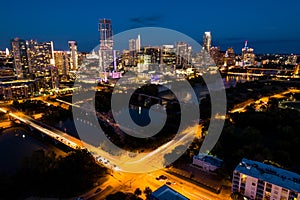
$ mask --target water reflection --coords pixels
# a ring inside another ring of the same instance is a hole
[[[0,135],[0,159],[1,163],[0,168],[0,174],[13,174],[21,167],[23,159],[32,155],[33,152],[37,150],[43,150],[47,152],[53,151],[60,155],[65,155],[65,153],[50,144],[46,144],[28,135],[23,129],[19,128],[10,128],[3,131]]]
[[[242,83],[250,81],[254,81],[259,79],[259,77],[256,77],[248,75],[227,75],[227,76],[223,78],[223,80],[225,88],[235,87],[237,83]]]

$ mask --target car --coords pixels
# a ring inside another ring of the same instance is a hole
[[[169,181],[166,182],[167,185],[171,185],[172,183]]]
[[[166,180],[167,178],[168,177],[164,175],[160,175],[159,178],[163,180]]]
[[[102,189],[101,188],[97,188],[95,192],[96,193],[100,192]]]

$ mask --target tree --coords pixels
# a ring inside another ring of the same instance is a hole
[[[136,191],[135,189],[134,193],[136,196],[140,196],[142,193],[141,189],[140,188],[136,188]]]
[[[231,194],[231,198],[234,200],[244,200],[244,196],[240,193],[239,192],[235,192]]]
[[[150,198],[151,193],[152,195],[152,189],[151,191],[150,187],[147,186],[147,188],[146,186],[143,192],[145,195],[147,200],[151,199]]]
[[[18,100],[13,100],[13,106],[18,109],[19,108],[19,104],[20,105]]]
[[[118,191],[120,192],[117,192],[113,194],[108,195],[105,199],[108,200],[124,200],[126,198],[126,194],[122,192]]]
[[[94,184],[100,177],[105,176],[106,168],[98,165],[92,155],[85,149],[78,149],[71,152],[66,156],[64,157],[57,156],[54,152],[46,153],[42,150],[35,151],[32,155],[24,160],[21,168],[14,177],[10,188],[8,188],[7,194],[16,193],[16,199],[24,199],[21,197],[30,195],[41,196],[68,197],[76,195],[92,187]]]

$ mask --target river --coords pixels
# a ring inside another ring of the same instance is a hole
[[[0,174],[13,174],[22,166],[22,162],[26,156],[27,157],[31,156],[34,151],[39,150],[43,150],[46,152],[54,151],[57,155],[67,155],[64,152],[52,145],[44,143],[27,134],[26,130],[19,127],[14,127],[3,130],[0,134]]]

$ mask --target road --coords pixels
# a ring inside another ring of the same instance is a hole
[[[197,126],[188,128],[181,133],[173,140],[148,154],[146,153],[138,154],[135,158],[128,157],[128,154],[117,157],[111,155],[100,148],[85,143],[65,133],[33,119],[20,112],[15,112],[14,110],[6,108],[0,108],[0,111],[5,112],[9,112],[8,114],[12,117],[36,129],[58,141],[72,148],[88,148],[93,154],[95,158],[100,157],[110,161],[108,164],[103,163],[110,169],[114,170],[108,180],[100,186],[102,191],[95,193],[96,188],[94,188],[86,194],[82,195],[86,198],[90,198],[103,199],[108,194],[113,192],[122,191],[133,192],[137,188],[143,189],[148,186],[154,191],[165,183],[165,181],[157,181],[155,178],[162,174],[166,175],[172,184],[169,186],[191,199],[201,199],[205,200],[210,199],[225,199],[217,195],[189,182],[169,174],[162,169],[159,168],[163,166],[164,155],[172,151],[176,147],[193,138],[199,129]],[[122,168],[122,166],[130,166],[130,172],[133,166],[138,172],[142,169],[143,172],[148,166],[149,173],[126,173],[127,170]],[[97,113],[98,118],[106,121],[107,117],[101,113]],[[110,126],[114,125],[113,122],[107,121]],[[47,103],[46,99],[37,98]],[[55,107],[59,105],[59,103],[55,103]],[[54,102],[47,102],[52,104]]]
[[[106,166],[115,171],[112,171],[112,175],[101,187],[102,191],[95,193],[94,189],[87,194],[87,197],[92,197],[98,199],[103,199],[103,195],[107,195],[106,193],[121,191],[133,192],[137,188],[143,189],[148,186],[154,191],[166,182],[156,180],[155,178],[162,174],[166,175],[172,184],[169,186],[191,199],[225,199],[217,195],[191,183],[169,174],[162,169],[146,173],[127,173],[119,167],[114,168],[113,165],[123,163],[122,167],[127,160],[122,157],[123,159],[111,155],[101,149],[85,143],[65,133],[54,128],[44,128],[48,125],[40,125],[42,124],[20,112],[14,113],[6,108],[0,108],[0,111],[7,113],[12,117],[22,122],[63,143],[73,148],[87,148],[94,153],[95,158],[100,156],[110,161]],[[136,165],[140,167],[152,163],[151,168],[159,160],[161,160],[166,153],[171,151],[183,142],[189,137],[194,137],[193,128],[192,126],[183,132],[176,140],[171,141],[147,155],[145,154],[140,154],[133,159],[128,161],[129,165]],[[110,188],[106,190],[105,188]]]
[[[199,127],[190,127],[175,136],[175,138],[171,141],[153,151],[149,153],[142,153],[138,154],[133,157],[125,150],[121,151],[121,155],[112,155],[100,148],[89,144],[54,128],[52,128],[45,124],[29,117],[25,115],[21,112],[13,112],[7,108],[0,108],[0,112],[8,113],[10,117],[14,118],[26,124],[60,142],[74,149],[79,148],[87,148],[93,154],[96,159],[100,157],[111,162],[105,164],[110,168],[117,166],[113,168],[121,171],[138,172],[153,171],[164,166],[164,157],[166,153],[171,153],[176,146],[182,145],[186,143],[186,141],[192,141]]]
[[[233,108],[233,109],[228,112],[230,113],[241,112],[245,112],[245,108],[250,105],[254,103],[265,102],[266,102],[271,98],[275,98],[279,99],[280,98],[284,98],[285,94],[292,93],[300,93],[300,90],[296,89],[288,89],[288,90],[281,92],[280,93],[269,96],[264,96],[257,100],[251,99],[248,100],[239,104]]]
[[[146,187],[150,187],[151,190],[154,191],[168,182],[172,183],[168,186],[170,187],[188,198],[192,200],[225,200],[230,199],[229,195],[220,194],[216,194],[187,181],[181,179],[168,173],[164,170],[159,170],[149,173],[136,174],[119,172],[113,172],[112,176],[106,182],[100,186],[103,192],[95,193],[97,187],[92,189],[88,194],[80,195],[86,199],[92,199],[103,200],[108,194],[118,192],[116,191],[129,192],[133,193],[137,187],[143,191]],[[156,176],[157,177],[164,174],[167,178],[167,180],[156,180]],[[144,193],[141,197],[145,199]]]

